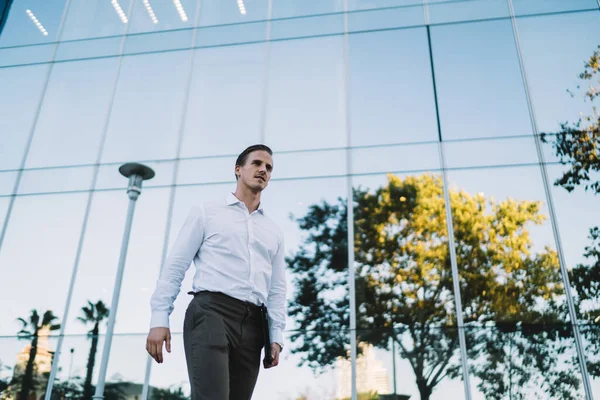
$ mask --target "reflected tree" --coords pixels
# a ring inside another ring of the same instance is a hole
[[[552,143],[553,148],[561,163],[567,167],[560,178],[555,181],[555,185],[560,186],[570,192],[579,187],[596,195],[600,195],[600,114],[594,104],[590,115],[581,115],[575,123],[564,122],[557,134],[542,134],[542,141]],[[585,247],[583,255],[585,262],[577,265],[570,272],[570,279],[575,293],[579,319],[585,324],[582,330],[587,340],[586,354],[588,359],[588,370],[591,375],[596,377],[600,376],[600,307],[600,226],[590,228],[588,237],[591,243]],[[584,64],[584,70],[578,77],[583,81],[577,88],[578,93],[570,92],[571,96],[581,95],[586,102],[595,103],[600,95],[600,45]]]
[[[91,345],[86,370],[86,376],[83,388],[83,399],[91,399],[93,395],[92,378],[98,346],[100,325],[109,315],[109,310],[103,302],[98,300],[95,304],[88,300],[88,305],[81,308],[82,314],[77,319],[84,324],[92,327],[88,333],[88,336],[91,340]]]
[[[5,378],[4,373],[4,371],[8,372],[12,370],[11,369],[10,366],[4,365],[0,359],[0,394],[6,389],[8,388],[9,384],[9,379]]]
[[[528,226],[544,222],[540,202],[507,200],[497,202],[480,194],[473,196],[463,191],[451,190],[450,195],[465,322],[480,328],[467,330],[472,372],[483,381],[478,385],[488,399],[500,399],[526,390],[518,383],[529,382],[535,374],[537,388],[550,393],[557,389],[566,394],[563,399],[573,398],[578,382],[561,381],[560,354],[551,350],[559,347],[564,338],[561,328],[565,313],[561,303],[562,290],[556,252],[548,248],[534,253]],[[442,379],[460,377],[456,320],[442,183],[439,177],[429,175],[401,178],[389,174],[387,184],[373,191],[359,188],[353,190],[354,218],[354,252],[356,267],[357,340],[387,349],[393,340],[402,357],[412,366],[421,400],[428,400]],[[292,335],[293,351],[302,354],[302,363],[318,370],[348,356],[349,322],[347,235],[347,210],[345,198],[334,204],[325,202],[310,206],[307,214],[296,220],[306,235],[297,253],[286,260],[295,282],[295,292],[288,311],[301,329]],[[484,326],[518,332],[520,347],[501,342]],[[523,369],[507,369],[518,357]]]
[[[183,388],[180,386],[173,386],[168,388],[156,388],[152,389],[152,393],[151,398],[153,400],[187,400],[190,398],[185,395]]]
[[[36,373],[37,366],[35,362],[38,351],[38,347],[39,339],[42,334],[46,335],[53,331],[60,329],[60,324],[56,323],[58,317],[55,316],[51,310],[45,311],[41,318],[37,310],[33,309],[27,320],[23,318],[17,318],[22,325],[21,329],[17,334],[20,339],[31,340],[28,356],[24,372],[20,375],[15,372],[15,376],[11,385],[19,385],[17,400],[27,400],[33,392],[37,389],[39,377]]]
[[[555,152],[562,164],[569,167],[560,178],[556,180],[555,184],[564,188],[570,192],[579,186],[596,194],[600,194],[600,115],[594,105],[592,115],[582,116],[574,123],[565,122],[561,124],[561,129],[556,135],[542,134],[541,137],[544,142],[552,141]],[[600,94],[600,46],[585,63],[585,69],[579,76],[587,88],[582,94],[585,100],[593,103]],[[581,91],[581,84],[577,89]],[[576,95],[570,92],[572,96]]]

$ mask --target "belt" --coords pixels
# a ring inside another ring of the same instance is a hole
[[[187,293],[195,297],[202,295],[207,295],[219,297],[223,298],[227,301],[231,301],[236,302],[247,307],[257,310],[261,310],[265,308],[264,304],[260,306],[252,302],[248,301],[241,300],[223,293],[222,292],[210,291],[206,290],[202,290],[197,292],[191,291]]]

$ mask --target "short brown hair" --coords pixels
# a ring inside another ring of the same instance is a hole
[[[241,153],[239,155],[236,161],[235,166],[244,166],[247,160],[249,154],[255,151],[264,151],[268,153],[268,154],[272,156],[273,154],[272,150],[267,146],[262,144],[257,144],[248,147]],[[238,178],[237,173],[235,176],[237,181]]]

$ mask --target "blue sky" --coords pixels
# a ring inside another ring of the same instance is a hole
[[[151,2],[159,24],[153,24],[141,1],[132,8],[128,0],[118,2],[129,20],[125,25],[109,2],[71,1],[61,40],[88,38],[193,27],[196,20],[203,27],[195,40],[191,29],[161,34],[130,36],[124,43],[119,36],[97,40],[61,43],[57,49],[57,60],[115,55],[122,46],[126,53],[190,47],[193,41],[204,48],[124,57],[121,65],[115,57],[55,63],[14,67],[8,65],[50,60],[59,23],[64,1],[16,0],[0,42],[0,113],[2,145],[0,149],[0,222],[3,222],[30,130],[35,130],[19,189],[20,194],[90,190],[95,162],[113,163],[99,167],[96,188],[122,188],[126,182],[115,172],[120,162],[147,159],[158,175],[139,198],[115,332],[141,335],[115,338],[109,376],[118,371],[127,379],[142,381],[146,357],[143,343],[150,316],[148,302],[160,265],[172,181],[182,185],[176,189],[170,242],[192,204],[222,196],[234,187],[232,173],[235,156],[244,146],[263,139],[276,151],[274,179],[264,196],[266,210],[283,227],[290,255],[302,240],[301,233],[288,214],[301,216],[312,203],[346,196],[346,173],[356,174],[352,183],[373,188],[385,182],[386,171],[404,175],[439,170],[433,89],[423,10],[417,7],[349,14],[350,30],[403,28],[349,35],[348,105],[345,98],[343,35],[274,41],[267,50],[265,22],[221,27],[216,25],[265,20],[268,15],[267,1],[245,0],[245,16],[234,1],[205,1],[200,13],[195,0],[181,0],[189,20],[183,21],[171,2]],[[501,198],[546,201],[538,167],[506,167],[538,162],[509,20],[432,26],[431,37],[443,140],[494,138],[489,140],[445,142],[450,187]],[[0,315],[0,335],[13,335],[18,327],[14,320],[32,308],[53,310],[61,317],[88,200],[87,192],[22,196],[16,199],[0,255]],[[540,131],[555,131],[561,121],[573,120],[591,108],[579,98],[571,99],[565,91],[576,87],[583,63],[600,43],[600,12],[588,12],[518,19],[518,28],[536,119]],[[75,335],[87,330],[74,319],[87,299],[110,302],[127,201],[123,190],[96,192],[91,203],[67,333]],[[555,186],[552,190],[568,265],[579,263],[598,200],[580,190],[570,194]],[[335,376],[313,377],[308,369],[296,367],[297,357],[287,353],[283,366],[260,375],[256,398],[290,398],[308,387],[325,394],[335,382]],[[508,15],[504,1],[478,1],[429,7],[432,23]],[[342,14],[273,22],[271,39],[343,32]],[[343,11],[343,1],[273,1],[273,19]],[[185,381],[182,345],[175,343],[174,354],[152,372],[152,385],[164,386]],[[596,1],[514,1],[518,13],[597,7]],[[82,374],[89,346],[85,338],[79,336],[66,339],[65,348],[76,346],[74,367]],[[555,244],[549,222],[531,230],[536,249]],[[399,363],[397,378],[401,392],[417,395],[413,377],[406,364]],[[462,382],[445,380],[436,390],[433,399],[462,396]],[[24,343],[1,338],[0,360],[11,364]],[[351,10],[412,4],[408,1],[353,1],[348,1]],[[179,330],[188,298],[180,294],[172,319],[175,332]],[[181,158],[222,155],[216,158],[183,159],[174,177],[178,134],[182,133]],[[36,125],[32,125],[49,71],[50,77]],[[49,35],[44,37],[26,12],[32,10]],[[353,146],[351,172],[345,166],[347,145]],[[554,165],[547,170],[552,178],[558,177],[562,168]],[[83,167],[36,170],[41,167],[88,165]],[[258,43],[219,47],[206,47],[249,41]],[[380,356],[391,369],[390,355],[381,351]],[[183,106],[190,72],[189,101]],[[61,365],[67,370],[69,356],[62,356]],[[183,290],[192,283],[188,273]],[[554,160],[548,147],[546,159]]]

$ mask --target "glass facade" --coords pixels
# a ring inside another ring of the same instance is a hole
[[[52,398],[88,398],[97,381],[106,329],[106,308],[111,302],[127,208],[126,181],[117,171],[122,162],[142,162],[157,171],[137,202],[107,374],[106,399],[185,399],[189,391],[181,331],[193,273],[188,271],[172,315],[173,350],[161,365],[150,363],[144,346],[150,318],[149,299],[166,255],[191,205],[223,197],[236,186],[233,171],[236,155],[248,145],[264,142],[274,150],[274,176],[263,197],[266,212],[283,228],[287,250],[289,318],[281,366],[260,372],[254,399],[431,399],[590,399],[600,397],[600,241],[598,205],[600,160],[597,104],[600,33],[600,3],[596,0],[0,0],[0,399],[22,399],[24,387],[37,399],[52,391]],[[577,179],[564,177],[583,165]]]

